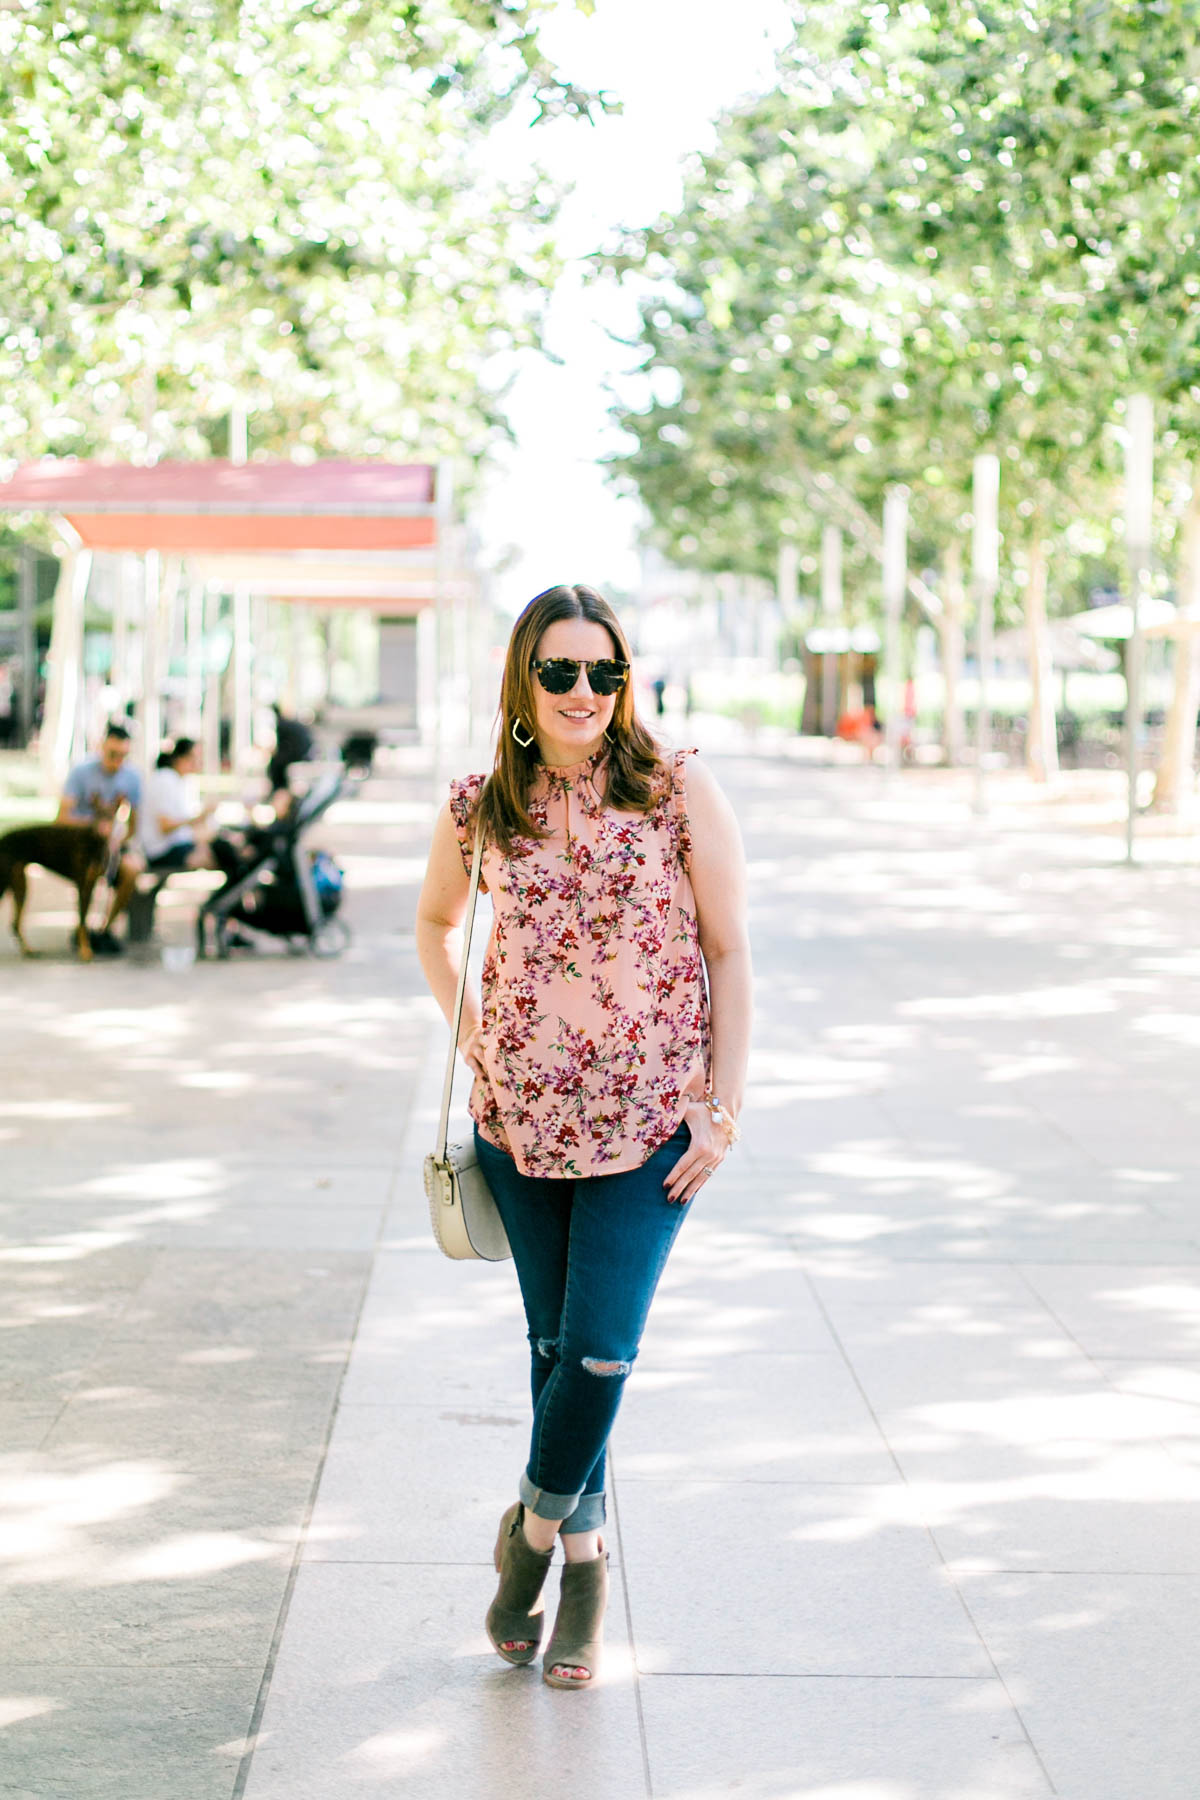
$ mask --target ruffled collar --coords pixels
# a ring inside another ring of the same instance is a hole
[[[548,765],[539,761],[536,765],[539,771],[552,781],[572,783],[583,775],[591,776],[598,765],[605,758],[606,750],[602,747],[586,759],[570,765]]]
[[[595,816],[604,810],[604,796],[597,782],[597,770],[606,759],[607,747],[603,747],[588,758],[574,764],[553,766],[537,763],[539,782],[546,800],[556,795],[565,796],[573,791],[585,814]]]

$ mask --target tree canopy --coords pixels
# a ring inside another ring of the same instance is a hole
[[[255,445],[326,453],[480,454],[503,425],[500,397],[480,379],[488,358],[535,341],[545,293],[555,274],[552,228],[558,195],[535,166],[517,183],[494,179],[485,157],[488,131],[519,105],[536,117],[588,112],[606,102],[563,79],[543,56],[536,27],[547,0],[203,0],[24,0],[0,16],[0,457],[45,453],[198,454],[225,449],[225,421],[235,402],[252,412]]]
[[[657,400],[617,414],[634,445],[614,466],[643,496],[659,542],[680,561],[770,572],[780,534],[802,533],[814,509],[813,471],[829,475],[874,511],[888,482],[912,488],[914,526],[927,554],[963,521],[974,453],[999,451],[1009,529],[1062,532],[1082,558],[1104,546],[1121,452],[1113,425],[1129,390],[1146,387],[1158,398],[1168,452],[1193,457],[1200,442],[1198,339],[1200,167],[1193,151],[1200,122],[1199,0],[987,0],[887,0],[850,6],[797,5],[795,41],[781,57],[776,88],[722,121],[715,151],[695,163],[680,212],[630,236],[605,266],[654,284],[642,305],[640,345]]]

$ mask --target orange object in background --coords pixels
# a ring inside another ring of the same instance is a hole
[[[880,728],[876,720],[874,709],[869,706],[856,710],[849,710],[841,715],[835,727],[835,736],[844,741],[873,746],[881,736]]]

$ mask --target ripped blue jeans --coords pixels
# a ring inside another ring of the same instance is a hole
[[[686,1125],[635,1170],[570,1181],[521,1175],[510,1156],[474,1133],[477,1154],[507,1231],[524,1303],[531,1349],[531,1380],[534,1411],[530,1458],[518,1491],[527,1508],[539,1517],[563,1520],[563,1533],[594,1530],[604,1523],[606,1446],[640,1342],[654,1293],[676,1236],[692,1203],[670,1204],[662,1182],[691,1142]]]

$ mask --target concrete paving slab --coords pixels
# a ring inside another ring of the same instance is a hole
[[[643,1354],[675,1360],[736,1354],[740,1350],[827,1353],[832,1347],[829,1331],[794,1252],[760,1230],[739,1211],[736,1224],[724,1225],[693,1215],[676,1243],[658,1290],[643,1343]]]
[[[529,1358],[522,1307],[512,1265],[454,1264],[441,1257],[431,1265],[427,1242],[413,1262],[397,1267],[394,1254],[381,1255],[360,1319],[355,1348],[341,1396],[343,1405],[420,1403],[437,1404],[466,1397],[487,1398],[489,1404],[527,1405],[530,1385]]]
[[[230,1800],[262,1673],[251,1666],[26,1668],[0,1662],[0,1718],[3,1722],[5,1800],[166,1800]]]
[[[639,1357],[613,1439],[622,1476],[668,1479],[762,1482],[887,1482],[895,1480],[896,1466],[844,1360],[837,1353],[786,1355],[763,1352],[720,1357],[690,1370]]]
[[[640,1684],[654,1800],[841,1800],[1004,1800],[1049,1800],[1054,1792],[998,1679],[944,1679],[762,1678],[652,1675]]]
[[[552,1691],[540,1680],[540,1665],[509,1669],[492,1653],[481,1624],[495,1584],[485,1544],[482,1567],[306,1564],[299,1573],[244,1800],[346,1800],[403,1793],[477,1797],[481,1800],[527,1800],[532,1784],[545,1800],[639,1800],[647,1793],[620,1575],[614,1574],[605,1675],[598,1691],[584,1695]],[[329,1621],[339,1621],[332,1655]],[[552,1586],[547,1595],[550,1618],[556,1602]]]
[[[976,1676],[991,1673],[984,1653],[943,1570],[929,1537],[904,1496],[884,1488],[633,1480],[618,1463],[619,1521],[635,1627],[638,1668],[654,1674]]]
[[[59,1409],[40,1402],[0,1401],[0,1440],[5,1458],[15,1458],[19,1452],[38,1450],[44,1443],[59,1416]]]
[[[913,1480],[911,1495],[951,1571],[1118,1572],[1191,1575],[1200,1572],[1200,1468],[1188,1467],[1157,1446],[1139,1446],[1082,1460],[1074,1471],[1066,1467],[995,1480]]]
[[[252,1204],[243,1199],[195,1199],[154,1202],[74,1201],[67,1203],[43,1201],[6,1209],[0,1224],[0,1244],[71,1248],[92,1241],[109,1245],[128,1244],[184,1250],[317,1250],[371,1252],[378,1238],[384,1210],[381,1201],[359,1206],[328,1202],[289,1206],[273,1201]]]
[[[1110,1574],[967,1575],[959,1577],[966,1600],[1052,1779],[1055,1792],[1068,1800],[1180,1800],[1196,1791],[1195,1695],[1200,1678],[1200,1578]]]
[[[1026,1265],[1023,1271],[1031,1287],[1089,1355],[1109,1359],[1121,1357],[1200,1358],[1200,1272],[1144,1264],[1122,1272],[1108,1267],[1098,1269],[1082,1263],[1073,1269]]]
[[[260,1673],[269,1652],[275,1620],[285,1592],[291,1556],[286,1547],[251,1539],[197,1533],[114,1556],[91,1575],[51,1586],[40,1582],[9,1586],[0,1591],[0,1633],[6,1661],[31,1672],[46,1667],[108,1669],[238,1663]]]
[[[517,1484],[529,1453],[528,1406],[498,1413],[477,1404],[467,1410],[429,1406],[350,1406],[339,1412],[305,1551],[307,1560],[383,1563],[489,1561],[500,1511],[516,1496]]]
[[[269,1486],[276,1476],[311,1475],[327,1437],[330,1408],[315,1407],[308,1392],[292,1390],[239,1401],[235,1408],[201,1393],[180,1407],[175,1387],[165,1384],[156,1388],[129,1386],[110,1388],[80,1387],[44,1428],[39,1441],[47,1452],[119,1461],[124,1457],[156,1460],[183,1474],[203,1474],[223,1459],[232,1432],[242,1461]]]

